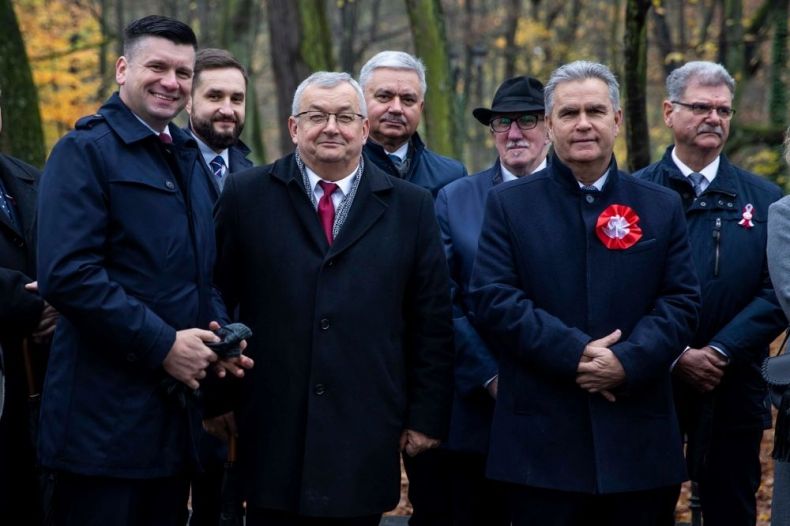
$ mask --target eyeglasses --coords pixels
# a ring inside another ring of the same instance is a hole
[[[351,112],[347,112],[335,113],[316,110],[309,110],[297,114],[293,116],[299,118],[304,116],[309,124],[315,126],[322,126],[327,124],[331,116],[334,116],[338,126],[350,126],[355,122],[357,118],[364,119],[364,115]]]
[[[506,116],[495,117],[490,122],[490,127],[493,132],[500,133],[508,132],[510,129],[513,122],[515,122],[520,130],[529,130],[535,128],[538,122],[542,117],[536,114],[524,114],[515,118]]]
[[[726,120],[732,118],[736,110],[727,106],[717,106],[705,103],[686,103],[679,101],[670,101],[673,103],[684,107],[690,109],[693,114],[699,116],[706,116],[710,114],[710,112],[715,110],[719,118]]]

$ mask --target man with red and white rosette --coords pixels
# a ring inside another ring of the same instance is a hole
[[[558,67],[545,87],[546,126],[555,149],[545,171],[491,188],[471,282],[470,317],[493,347],[501,350],[498,391],[486,475],[509,484],[513,526],[597,524],[655,526],[673,523],[675,490],[686,477],[678,425],[672,399],[670,367],[695,328],[699,309],[699,286],[693,267],[681,201],[676,193],[619,172],[612,147],[623,120],[616,79],[605,65],[581,61]]]

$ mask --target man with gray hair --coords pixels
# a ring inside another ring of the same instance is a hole
[[[374,56],[360,69],[359,82],[364,92],[370,120],[370,135],[364,149],[366,156],[381,169],[393,176],[401,178],[430,190],[435,197],[444,185],[468,174],[462,163],[440,155],[426,148],[417,131],[424,107],[424,99],[427,88],[424,65],[420,59],[401,51],[383,51]]]
[[[610,526],[654,526],[672,524],[676,492],[685,475],[679,430],[673,407],[669,368],[694,328],[698,307],[698,283],[688,263],[691,257],[680,200],[673,192],[619,172],[612,149],[623,118],[619,104],[618,83],[610,71],[601,64],[579,61],[558,68],[545,87],[546,124],[555,149],[545,170],[490,189],[471,281],[468,318],[475,324],[491,347],[499,350],[498,392],[491,431],[487,477],[508,483],[513,526],[603,524]]]
[[[216,209],[218,260],[215,278],[230,311],[238,309],[240,320],[261,337],[251,339],[247,352],[263,365],[239,383],[239,397],[227,396],[221,407],[212,408],[215,415],[232,408],[238,420],[239,461],[244,467],[248,525],[376,526],[382,513],[397,506],[400,492],[399,449],[412,456],[437,446],[447,431],[452,389],[452,334],[448,276],[430,192],[385,174],[361,155],[369,128],[364,97],[358,84],[346,73],[317,72],[306,79],[297,89],[288,125],[296,150],[273,164],[229,175]]]
[[[638,178],[664,185],[682,198],[694,257],[688,264],[696,271],[703,290],[700,323],[694,335],[680,346],[682,354],[673,367],[675,398],[682,430],[687,438],[687,460],[691,478],[699,484],[705,526],[756,524],[756,492],[760,483],[759,451],[763,428],[771,423],[760,367],[769,345],[786,324],[769,278],[766,257],[766,224],[769,205],[782,196],[779,187],[730,163],[722,152],[730,130],[735,82],[723,66],[710,62],[690,62],[672,72],[666,80],[668,98],[663,103],[664,122],[673,132],[674,144],[668,148],[662,160],[634,174]]]

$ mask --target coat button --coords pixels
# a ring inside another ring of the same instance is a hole
[[[689,199],[691,198],[691,194],[689,193],[683,193],[682,195],[683,199]]]
[[[705,201],[701,201],[700,204],[701,207],[705,207],[707,206],[707,202]]]
[[[328,318],[322,318],[320,321],[320,327],[322,330],[326,330],[329,329],[330,325],[330,322]]]
[[[596,200],[595,199],[592,195],[587,195],[586,194],[585,199],[588,203],[592,203]]]
[[[126,355],[126,360],[129,362],[135,362],[137,361],[137,357],[135,353],[134,353],[131,352]]]
[[[324,384],[319,384],[314,385],[314,393],[319,396],[323,395],[326,391],[326,388]]]
[[[166,184],[165,184],[168,189],[173,190],[175,187],[174,183],[171,181],[167,181]]]
[[[13,244],[17,247],[20,248],[24,247],[25,243],[23,239],[17,236],[15,236],[12,240]]]
[[[327,264],[328,267],[333,267],[335,263],[334,259],[332,259],[328,261]]]
[[[727,206],[731,208],[733,207],[733,203],[732,202],[728,202],[727,205]]]

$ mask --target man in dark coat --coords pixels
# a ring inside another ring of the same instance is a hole
[[[500,352],[498,393],[491,433],[487,476],[510,483],[514,526],[600,524],[611,526],[672,524],[675,488],[686,478],[677,422],[673,406],[669,368],[695,326],[699,297],[697,280],[688,263],[691,256],[680,199],[673,192],[620,173],[611,151],[622,120],[617,80],[604,65],[580,61],[557,68],[545,88],[546,120],[555,151],[545,171],[491,188],[471,279],[469,318],[482,330],[488,344]]]
[[[121,88],[94,115],[83,119],[54,148],[40,183],[38,275],[42,296],[62,313],[52,346],[41,409],[41,425],[38,449],[41,463],[55,475],[54,516],[57,525],[87,524],[149,526],[183,525],[189,477],[197,464],[195,439],[201,420],[192,390],[198,388],[217,356],[205,343],[219,341],[209,322],[228,318],[210,279],[215,258],[211,189],[195,140],[169,122],[184,108],[190,93],[196,43],[195,35],[187,25],[165,17],[149,16],[130,23],[124,31],[124,55],[116,62],[116,80]],[[224,363],[233,373],[241,374],[234,364]],[[248,359],[237,362],[250,367]]]
[[[453,510],[451,522],[455,525],[510,525],[504,489],[500,483],[485,478],[485,466],[489,432],[498,385],[498,366],[496,354],[488,346],[467,319],[465,303],[488,192],[493,186],[545,169],[549,143],[544,118],[543,84],[535,78],[520,76],[506,80],[497,90],[490,108],[476,108],[473,113],[480,122],[490,128],[499,156],[492,167],[477,174],[454,181],[440,190],[436,201],[437,215],[450,271],[453,295],[455,341],[455,387],[450,431],[448,441]]]
[[[195,137],[206,165],[211,174],[212,183],[219,194],[229,173],[252,167],[252,162],[247,157],[251,151],[239,138],[244,128],[245,118],[246,91],[248,79],[246,71],[242,64],[226,50],[210,48],[197,51],[191,99],[186,108],[189,113],[189,126],[187,130]]]
[[[421,60],[407,53],[399,51],[383,51],[372,57],[360,70],[359,82],[364,92],[370,120],[370,134],[364,149],[366,157],[386,173],[430,190],[434,197],[447,183],[468,175],[462,163],[440,155],[426,148],[417,131],[421,119],[426,89],[425,68]],[[452,507],[450,470],[452,465],[443,447],[414,458],[404,457],[404,464],[409,480],[409,497],[414,511],[409,523],[413,526],[441,526],[449,523]]]
[[[694,259],[690,262],[702,285],[702,310],[698,329],[691,338],[680,343],[682,354],[673,369],[676,399],[681,426],[688,440],[687,455],[692,479],[699,482],[705,526],[744,526],[756,523],[756,494],[761,478],[759,455],[762,430],[771,423],[760,367],[770,343],[787,324],[777,300],[767,271],[766,250],[768,205],[782,197],[779,187],[731,164],[721,152],[727,140],[733,109],[734,80],[722,66],[711,62],[691,62],[675,70],[667,79],[668,98],[663,102],[664,120],[673,133],[675,145],[668,148],[662,160],[635,174],[639,178],[666,186],[682,197]]]
[[[197,142],[214,191],[214,198],[218,198],[228,174],[251,167],[253,163],[247,159],[250,149],[238,139],[244,127],[247,80],[247,73],[241,63],[226,50],[211,48],[205,48],[197,52],[196,56],[191,98],[186,108],[189,113],[189,127],[185,130],[193,136]],[[221,490],[224,467],[227,456],[227,447],[220,439],[202,431],[199,438],[199,453],[203,471],[193,477],[191,487],[191,507],[190,526],[217,526],[221,511]]]
[[[365,95],[370,121],[370,134],[364,149],[366,156],[381,169],[392,176],[401,178],[431,191],[434,197],[444,185],[467,174],[465,167],[459,161],[442,156],[426,148],[417,131],[421,118],[426,90],[425,69],[421,60],[407,53],[398,51],[384,51],[374,56],[360,69],[359,82]]]
[[[348,74],[320,72],[310,76],[297,88],[288,125],[297,151],[268,166],[230,175],[216,209],[218,263],[215,275],[229,310],[239,309],[240,319],[256,333],[247,352],[261,364],[243,379],[234,409],[238,425],[239,457],[247,499],[247,525],[377,526],[382,512],[397,506],[400,484],[399,450],[410,456],[436,446],[447,432],[452,388],[451,311],[447,272],[430,192],[387,175],[361,155],[368,128],[364,98],[358,85]]]
[[[35,222],[36,200],[39,172],[33,167],[15,158],[0,154],[0,349],[0,369],[5,377],[4,394],[5,401],[0,420],[0,516],[15,518],[14,523],[24,526],[41,524],[38,481],[36,475],[34,446],[30,432],[31,418],[28,405],[29,387],[40,393],[46,359],[47,346],[55,327],[58,313],[38,295],[35,279]],[[32,374],[33,386],[28,385],[28,369]],[[3,119],[0,115],[0,131]]]

